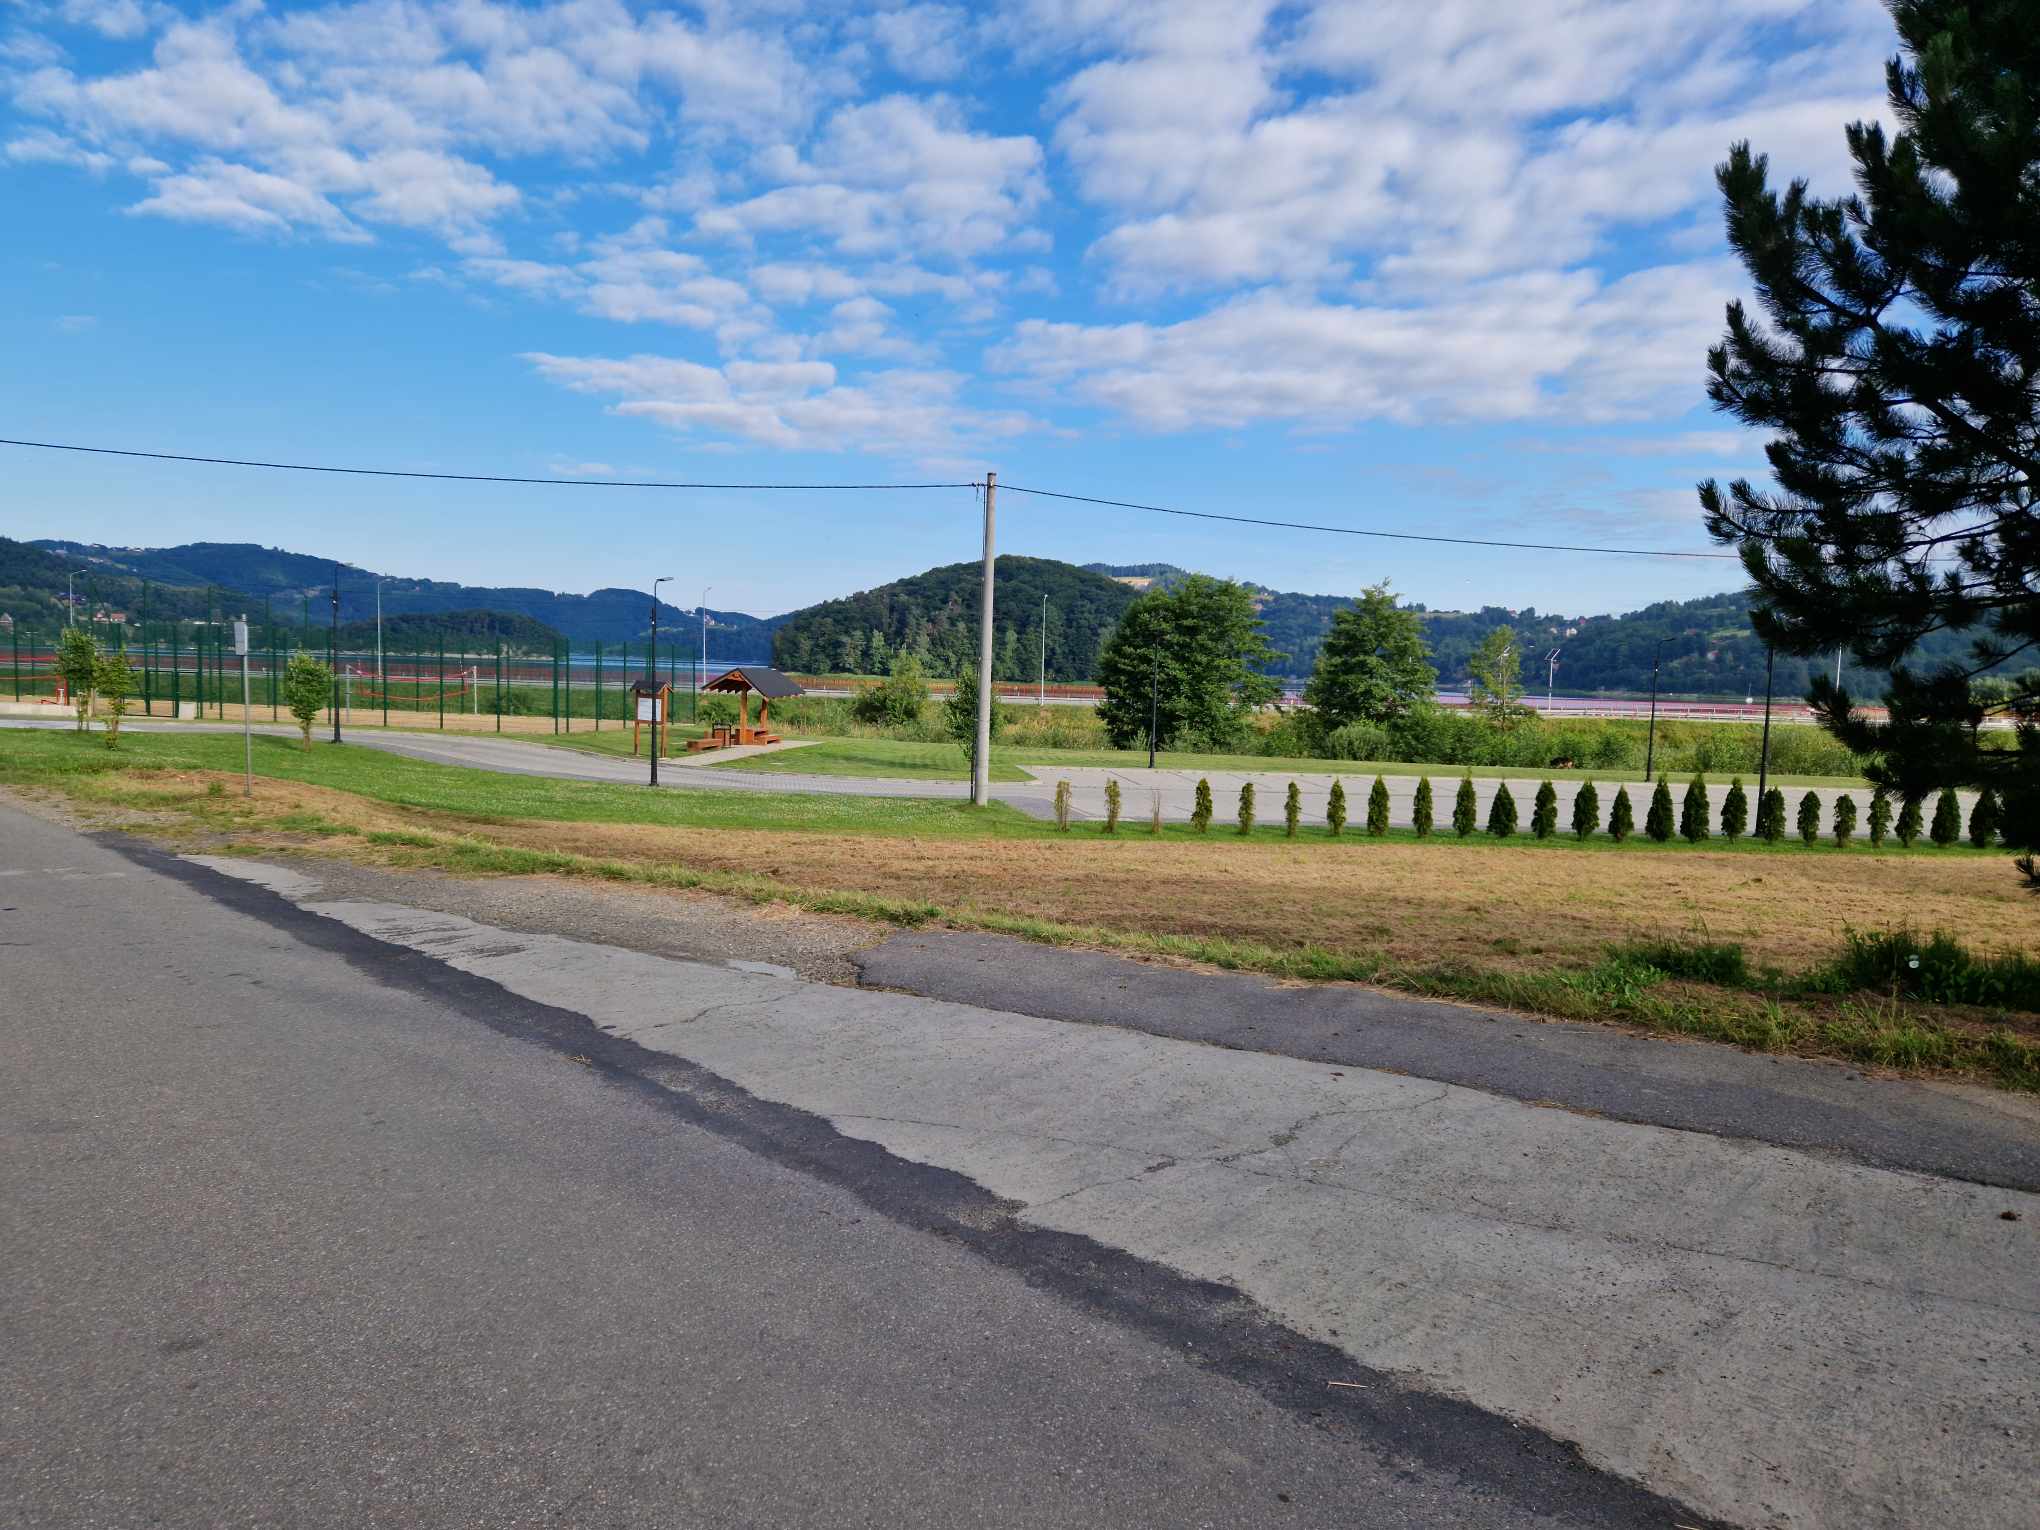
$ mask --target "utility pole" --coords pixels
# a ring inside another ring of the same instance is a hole
[[[989,797],[993,651],[996,473],[988,471],[983,489],[983,556],[980,610],[981,630],[976,728],[971,800],[975,806],[988,805]]]
[[[651,592],[650,637],[651,663],[647,678],[654,687],[651,739],[649,786],[658,787],[658,775],[661,714],[670,697],[662,699],[656,693],[657,680],[658,588],[663,582],[672,582],[673,576],[662,576],[653,581]]]
[[[690,704],[690,722],[698,721],[698,695],[705,673],[707,650],[708,614],[705,601],[713,586],[704,586],[698,608],[701,640],[694,671]]]
[[[1553,649],[1548,656],[1547,697],[1547,716],[1554,711],[1555,668],[1563,647]]]
[[[1654,753],[1654,737],[1657,702],[1659,667],[1662,646],[1661,639],[1654,650],[1646,770],[1646,780],[1653,779]]]
[[[329,665],[332,676],[333,691],[331,708],[333,723],[332,742],[338,745],[341,741],[340,687],[337,646],[337,632],[340,609],[340,564],[336,561],[334,565],[334,581],[331,599],[331,622],[329,638]]]
[[[1767,792],[1768,750],[1773,690],[1772,683],[1775,650],[1767,643],[1766,692],[1762,738],[1760,749],[1760,772],[1758,810],[1760,817]]]
[[[249,647],[249,631],[245,612],[234,628],[235,647],[240,659],[243,697],[244,751],[244,797],[252,797],[252,733],[250,720]]]
[[[1048,597],[1045,591],[1042,598],[1042,610],[1040,636],[1041,652],[1040,678],[1038,696],[1038,709],[1045,708],[1046,631],[1048,612]]]

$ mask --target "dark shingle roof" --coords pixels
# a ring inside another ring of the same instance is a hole
[[[794,697],[804,694],[803,688],[789,677],[774,668],[759,666],[742,666],[731,670],[704,685],[703,690],[734,693],[750,690],[770,700]]]

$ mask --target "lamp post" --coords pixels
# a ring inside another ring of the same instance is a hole
[[[376,583],[376,648],[378,685],[387,690],[384,662],[382,602],[382,589],[386,580],[379,578]]]
[[[1548,666],[1547,687],[1547,716],[1554,712],[1555,668],[1563,647],[1553,648],[1547,659]]]
[[[332,705],[333,730],[332,743],[341,743],[340,686],[338,664],[337,635],[340,607],[340,564],[336,561],[334,565],[334,580],[331,601],[331,623],[329,639],[329,661],[331,666],[333,690]]]
[[[705,602],[712,585],[704,586],[697,610],[700,621],[700,645],[694,670],[690,708],[690,722],[698,721],[698,696],[706,666],[708,614]]]
[[[1654,737],[1657,703],[1659,668],[1662,646],[1661,639],[1654,650],[1647,750],[1646,781],[1653,779],[1654,755]]]
[[[657,788],[660,744],[661,701],[656,692],[657,678],[656,660],[658,623],[658,587],[665,582],[672,582],[674,576],[661,576],[653,581],[651,592],[650,637],[651,660],[648,677],[654,687],[651,737],[649,785]]]
[[[1048,597],[1045,591],[1042,598],[1042,610],[1040,634],[1040,649],[1041,653],[1040,676],[1038,696],[1038,710],[1045,707],[1046,632],[1048,613]]]

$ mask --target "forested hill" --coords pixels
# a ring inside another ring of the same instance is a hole
[[[441,648],[454,653],[492,653],[499,640],[507,651],[548,655],[568,639],[564,633],[532,618],[488,610],[471,610],[426,614],[385,615],[379,635],[374,619],[344,623],[337,634],[341,647],[351,650],[371,650],[380,639],[385,654],[436,654]]]
[[[934,675],[953,675],[976,660],[981,566],[976,562],[948,565],[791,614],[774,634],[774,662],[779,668],[811,673],[825,671],[882,672],[900,651],[914,652]],[[995,564],[996,621],[994,655],[995,679],[1035,679],[1040,671],[1044,596],[1047,604],[1047,675],[1050,681],[1089,682],[1101,643],[1138,592],[1124,584],[1063,562],[1004,555]]]
[[[149,549],[46,540],[24,545],[53,559],[53,567],[37,569],[38,577],[54,577],[42,604],[58,611],[66,570],[76,571],[80,599],[101,597],[138,604],[143,579],[175,607],[193,598],[178,592],[194,590],[202,613],[206,586],[223,587],[259,612],[266,597],[278,621],[289,621],[308,610],[321,620],[328,615],[335,570],[332,561],[252,543],[192,543]],[[343,567],[340,571],[341,622],[373,620],[380,581],[384,616],[489,611],[524,617],[564,633],[576,643],[641,642],[649,627],[650,596],[642,591],[614,587],[580,594],[525,587],[478,586]],[[757,661],[767,653],[772,622],[743,612],[710,610],[712,657]],[[698,640],[700,626],[695,614],[660,602],[661,642],[675,642],[684,653]],[[0,596],[11,581],[0,571]],[[165,614],[193,614],[177,608]]]

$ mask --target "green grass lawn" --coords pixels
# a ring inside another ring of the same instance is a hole
[[[969,776],[968,755],[954,742],[924,743],[860,737],[856,738],[829,738],[793,750],[738,758],[717,764],[713,769],[808,774],[844,777],[966,781]],[[994,749],[992,780],[1019,783],[1032,777]]]

